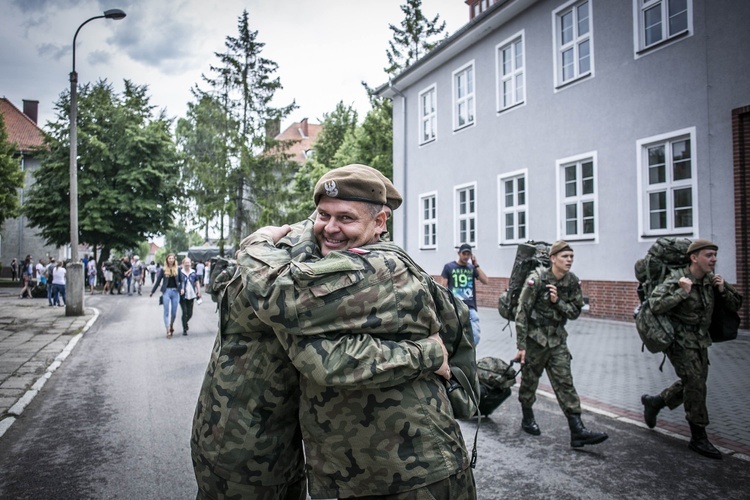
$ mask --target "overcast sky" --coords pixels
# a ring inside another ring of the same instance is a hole
[[[39,100],[39,122],[41,126],[54,118],[53,105],[62,93],[69,90],[69,76],[72,66],[72,40],[76,29],[82,22],[111,8],[123,9],[128,16],[120,21],[97,19],[86,25],[77,36],[76,66],[80,84],[106,78],[119,94],[124,78],[148,87],[152,105],[166,109],[169,117],[182,117],[191,98],[190,87],[201,82],[201,74],[210,74],[209,65],[218,63],[215,52],[223,50],[226,36],[237,36],[237,22],[244,9],[248,9],[250,28],[258,31],[258,40],[266,44],[262,55],[278,63],[278,74],[284,89],[277,94],[276,105],[285,105],[295,100],[299,107],[281,126],[306,118],[319,123],[323,114],[331,112],[339,101],[354,105],[362,117],[369,107],[361,81],[377,86],[385,82],[386,50],[391,34],[389,23],[399,26],[403,16],[400,6],[405,0],[92,0],[0,0],[0,94],[22,109],[22,99]],[[464,0],[423,0],[422,9],[428,19],[439,13],[451,35],[469,21],[469,10]]]

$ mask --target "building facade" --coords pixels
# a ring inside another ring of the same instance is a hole
[[[394,213],[394,238],[430,273],[437,275],[461,243],[470,243],[492,283],[478,288],[479,304],[494,307],[508,280],[518,242],[567,240],[576,252],[575,272],[582,279],[590,316],[629,320],[638,301],[633,265],[660,235],[714,240],[720,246],[718,271],[747,298],[742,315],[747,328],[749,315],[748,265],[749,261],[747,156],[750,151],[750,86],[742,84],[750,73],[750,33],[744,21],[750,17],[750,2],[742,0],[500,0],[486,5],[468,24],[377,91],[394,102],[394,181],[405,197],[404,207]]]
[[[34,149],[43,145],[44,134],[37,124],[38,110],[38,101],[28,100],[23,100],[23,112],[6,98],[0,96],[0,113],[3,117],[8,135],[9,142],[17,144],[17,158],[24,173],[24,187],[19,190],[19,202],[22,207],[26,193],[34,181],[33,173],[40,167],[40,160],[34,156]],[[49,257],[53,256],[59,258],[63,257],[62,251],[53,245],[47,245],[34,228],[30,228],[24,216],[4,220],[0,234],[0,261],[3,265],[2,274],[5,278],[11,275],[9,265],[14,257],[19,263],[29,254],[33,256],[35,264],[40,258],[49,263]]]

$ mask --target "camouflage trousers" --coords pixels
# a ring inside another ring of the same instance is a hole
[[[406,492],[390,495],[380,495],[356,497],[359,500],[476,500],[477,496],[475,483],[472,470],[469,466],[465,469],[445,479],[423,487]]]
[[[521,381],[518,400],[523,408],[531,408],[536,400],[536,393],[540,379],[545,369],[559,404],[565,415],[577,414],[581,413],[580,399],[574,386],[571,370],[572,355],[565,343],[552,347],[544,347],[532,339],[528,337],[526,352],[526,364],[521,374]]]
[[[306,479],[304,476],[297,481],[275,486],[254,486],[245,484],[241,485],[223,480],[218,480],[209,486],[213,486],[210,491],[199,490],[195,500],[246,500],[250,499],[257,500],[304,500],[307,498],[306,489]],[[204,482],[202,486],[207,487],[209,483]]]
[[[674,343],[666,351],[667,356],[672,364],[679,379],[660,394],[666,404],[670,409],[674,409],[683,404],[688,422],[704,427],[709,424],[708,410],[706,405],[708,368],[709,364],[707,348],[684,348]]]

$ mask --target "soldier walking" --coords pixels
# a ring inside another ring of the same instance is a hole
[[[540,267],[531,273],[521,292],[515,321],[517,326],[517,360],[526,365],[523,371],[519,394],[523,414],[522,429],[532,435],[540,435],[541,431],[535,419],[532,408],[536,398],[536,392],[542,373],[546,370],[559,404],[568,420],[571,436],[571,447],[579,447],[601,443],[608,438],[608,434],[587,430],[581,420],[580,399],[574,386],[571,370],[571,355],[566,343],[567,335],[565,328],[566,321],[578,319],[584,303],[579,279],[570,271],[574,258],[574,252],[566,242],[559,240],[550,248],[551,268]]]
[[[680,379],[656,396],[643,395],[641,399],[644,409],[644,421],[650,429],[655,427],[659,411],[666,406],[672,410],[683,404],[691,432],[689,449],[709,458],[722,459],[722,454],[708,440],[705,428],[710,423],[706,404],[708,368],[708,348],[711,344],[709,329],[717,293],[723,298],[725,307],[733,312],[740,309],[742,298],[734,288],[726,282],[722,276],[714,274],[717,258],[718,246],[708,240],[697,239],[688,248],[689,265],[681,269],[674,270],[667,279],[652,292],[649,301],[652,313],[667,315],[675,329],[675,340],[665,352]]]

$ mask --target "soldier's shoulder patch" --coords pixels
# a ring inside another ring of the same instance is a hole
[[[348,249],[350,252],[361,255],[369,254],[370,252],[371,251],[361,248],[357,247],[353,247]]]

